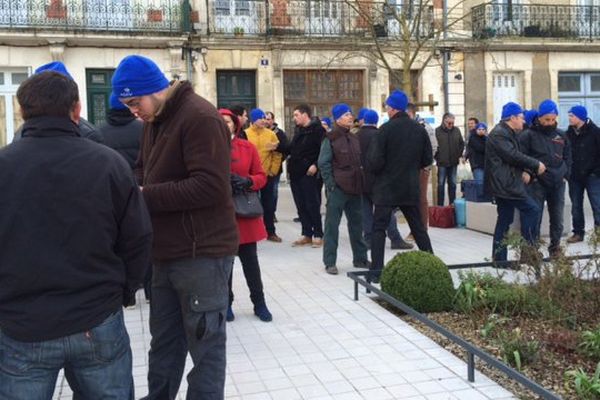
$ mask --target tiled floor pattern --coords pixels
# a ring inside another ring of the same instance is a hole
[[[353,300],[352,283],[344,274],[352,269],[352,260],[345,221],[341,224],[338,263],[340,276],[325,275],[320,249],[290,247],[290,243],[299,236],[300,226],[291,221],[294,215],[289,189],[283,185],[280,192],[278,233],[285,241],[280,244],[264,242],[258,246],[267,303],[274,316],[274,322],[264,323],[254,317],[245,282],[238,260],[234,270],[235,321],[228,324],[228,356],[226,398],[232,400],[279,400],[312,399],[316,400],[453,399],[465,400],[514,398],[512,394],[477,372],[475,384],[467,382],[467,368],[465,363],[362,294],[359,302]],[[430,232],[435,253],[448,263],[484,261],[491,250],[491,237],[462,229],[445,230],[432,228]],[[148,306],[140,296],[141,306],[125,312],[127,328],[131,337],[136,398],[146,395],[147,354],[150,338],[148,327]],[[60,375],[54,399],[71,398],[70,389]],[[179,398],[185,399],[187,382],[183,379]],[[407,225],[400,225],[402,233],[407,234]],[[583,251],[585,246],[578,246],[571,251]],[[389,259],[394,253],[387,249],[386,255]],[[188,357],[187,370],[192,366]]]

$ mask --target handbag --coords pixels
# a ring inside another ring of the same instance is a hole
[[[257,192],[251,191],[245,192],[237,193],[233,195],[233,199],[236,216],[240,218],[255,218],[263,216],[263,209]]]
[[[455,211],[453,206],[430,206],[428,210],[429,215],[429,226],[433,227],[444,228],[452,228],[456,226],[455,217]]]

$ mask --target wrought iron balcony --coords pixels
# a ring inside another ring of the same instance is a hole
[[[401,25],[404,21],[413,36],[427,36],[433,33],[433,10],[430,6],[419,12],[416,6],[409,9],[387,3],[358,0],[304,0],[300,1],[284,0],[209,0],[208,35],[260,36],[332,37],[365,36],[391,37],[403,35]]]
[[[496,37],[518,36],[525,37],[573,38],[588,39],[600,38],[600,6],[547,5],[537,4],[521,4],[495,3],[493,4],[483,4],[472,8],[472,27],[473,37],[480,39],[486,39]]]
[[[187,16],[189,21],[189,13],[180,0],[0,0],[0,29],[21,30],[55,30],[78,31],[98,31],[124,33],[131,32],[144,33],[179,34],[183,32],[185,27],[183,16]]]

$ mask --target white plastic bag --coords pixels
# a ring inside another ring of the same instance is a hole
[[[464,180],[472,180],[473,176],[470,165],[468,161],[464,162],[460,162],[458,166],[457,167],[457,183],[459,183],[463,181]]]

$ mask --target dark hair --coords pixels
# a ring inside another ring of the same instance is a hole
[[[417,109],[416,105],[413,103],[408,103],[406,107],[406,112],[410,111],[416,113]]]
[[[275,118],[275,117],[274,113],[270,111],[266,111],[265,114],[265,115],[269,115],[273,121]]]
[[[293,111],[299,111],[300,113],[304,113],[308,115],[308,117],[312,117],[312,113],[311,108],[308,104],[303,103],[296,106]]]
[[[24,120],[42,116],[65,117],[69,117],[71,112],[79,101],[78,86],[72,79],[60,73],[53,71],[45,71],[33,75],[24,81],[20,86],[17,92],[17,98],[21,109],[21,113]]]
[[[476,125],[477,124],[479,123],[479,122],[478,118],[474,117],[470,117],[469,116],[468,121],[474,121]]]
[[[228,109],[238,116],[243,116],[244,112],[248,112],[247,108],[242,105],[238,104],[236,104],[226,108]]]
[[[447,112],[443,114],[443,116],[442,120],[451,119],[455,119],[455,115],[449,112]]]

